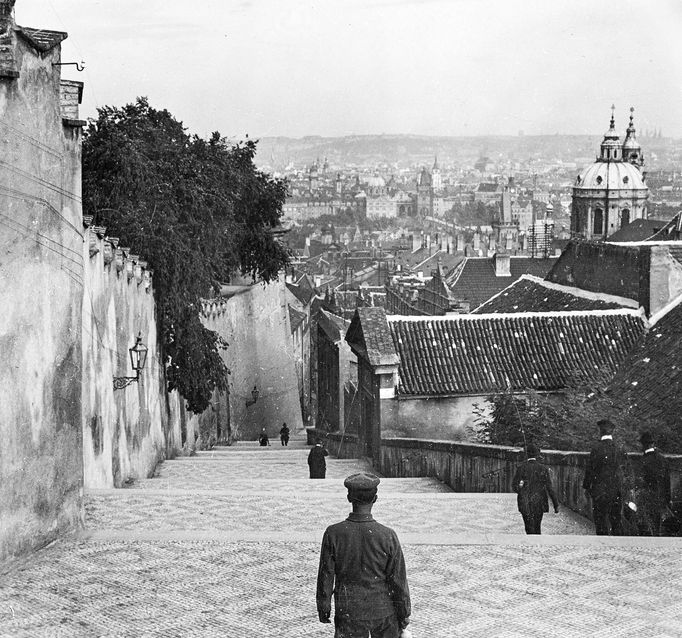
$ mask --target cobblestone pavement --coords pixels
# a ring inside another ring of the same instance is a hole
[[[314,596],[320,537],[325,526],[345,517],[348,507],[340,480],[311,481],[291,478],[289,471],[306,451],[292,449],[291,464],[278,453],[243,447],[197,458],[163,463],[157,477],[128,490],[97,491],[87,495],[87,531],[79,536],[66,538],[14,564],[0,576],[0,636],[218,636],[232,638],[333,638],[333,628],[317,623]],[[565,513],[547,516],[542,537],[525,537],[513,495],[445,493],[437,481],[417,479],[382,479],[375,514],[379,520],[395,527],[403,541],[413,602],[413,634],[418,638],[482,637],[682,636],[682,544],[676,539],[607,539],[574,534],[590,529],[582,518]],[[328,474],[349,473],[353,463],[331,459]],[[212,466],[223,480],[195,486]],[[276,491],[277,475],[285,489]]]

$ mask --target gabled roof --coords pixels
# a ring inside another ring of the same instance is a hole
[[[294,333],[298,328],[306,319],[306,314],[297,310],[290,305],[288,305],[288,308],[290,320],[290,324],[291,332]]]
[[[543,279],[556,263],[556,258],[540,259],[511,256],[510,261],[510,270],[511,276],[496,276],[493,258],[469,257],[464,259],[446,278],[446,282],[450,288],[455,299],[469,302],[471,308],[476,308],[525,274],[533,274]]]
[[[510,313],[523,312],[582,311],[624,308],[637,308],[637,302],[627,298],[586,291],[578,288],[552,283],[531,275],[524,275],[480,306],[471,312],[475,314]]]
[[[47,52],[55,47],[68,37],[68,33],[42,29],[38,29],[26,27],[21,27],[17,25],[16,32],[23,36],[36,50],[43,52]]]
[[[350,324],[351,323],[334,314],[323,309],[320,309],[318,317],[318,324],[335,343],[343,339]]]
[[[482,182],[477,186],[476,190],[479,192],[489,192],[493,193],[501,190],[499,183],[490,183]]]
[[[482,395],[509,390],[520,392],[529,390],[554,391],[562,389],[574,374],[589,376],[606,371],[615,372],[645,330],[645,322],[640,311],[628,309],[575,313],[524,313],[504,315],[462,315],[439,317],[415,317],[389,316],[387,320],[395,349],[400,359],[398,397],[444,397],[462,395]]]
[[[346,340],[355,353],[366,358],[371,366],[395,365],[399,362],[388,327],[385,309],[380,307],[365,307],[357,308],[346,335]]]
[[[287,287],[292,293],[305,307],[315,295],[315,291],[314,286],[308,275],[303,275],[296,284],[286,284]]]
[[[655,234],[647,239],[654,241],[663,241],[678,240],[682,238],[682,212],[679,212]]]
[[[635,219],[608,237],[608,242],[617,242],[640,241],[648,239],[653,235],[658,232],[666,226],[667,222],[662,220],[650,219]]]
[[[666,308],[651,317],[652,325],[647,335],[629,354],[610,386],[612,398],[631,410],[635,418],[654,420],[679,430],[679,420],[682,413],[682,295]]]

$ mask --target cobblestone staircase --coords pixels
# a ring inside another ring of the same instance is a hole
[[[369,468],[365,462],[329,458],[327,480],[309,480],[306,460],[309,448],[301,441],[292,441],[288,448],[243,443],[161,463],[155,476],[120,490],[96,490],[86,494],[86,532],[77,538],[63,539],[17,565],[0,578],[0,636],[123,636],[332,637],[333,629],[317,622],[314,597],[319,545],[324,527],[345,517],[349,509],[342,478],[355,471]],[[414,634],[423,638],[459,636],[682,636],[682,607],[678,603],[682,574],[681,545],[677,539],[602,539],[578,535],[591,531],[584,520],[568,512],[547,516],[542,538],[525,537],[513,494],[456,494],[434,479],[383,479],[374,517],[397,530],[404,547],[412,593]]]

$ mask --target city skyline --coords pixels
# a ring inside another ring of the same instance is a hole
[[[48,0],[48,8],[38,0],[17,0],[15,14],[18,25],[68,31],[62,61],[86,61],[83,74],[62,66],[65,76],[86,82],[81,114],[93,118],[97,106],[120,106],[144,94],[156,108],[167,108],[192,131],[203,136],[216,129],[228,137],[371,135],[375,134],[447,136],[569,134],[601,134],[608,126],[611,103],[615,103],[617,131],[625,130],[632,106],[638,131],[655,129],[670,137],[682,137],[682,112],[677,79],[682,77],[682,46],[675,34],[682,23],[682,8],[671,0],[657,3],[655,13],[642,1],[575,2],[440,0],[321,1],[309,3],[245,0],[223,3],[211,0],[188,6],[177,1],[136,3],[124,0],[114,6],[106,2],[77,3],[73,0]]]

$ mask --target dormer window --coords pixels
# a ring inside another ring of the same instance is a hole
[[[623,182],[624,184],[628,184],[629,182],[629,178],[628,176],[624,176],[623,178]]]
[[[601,176],[597,176],[596,178],[596,182],[597,184],[601,184],[603,180]]]

